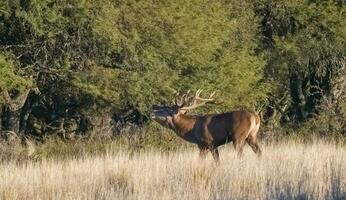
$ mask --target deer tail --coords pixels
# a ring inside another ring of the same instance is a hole
[[[254,113],[256,125],[258,125],[260,122],[260,116],[258,114]]]

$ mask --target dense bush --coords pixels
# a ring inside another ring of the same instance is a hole
[[[112,135],[131,125],[142,126],[142,130],[153,130],[148,117],[152,104],[169,104],[177,92],[201,88],[205,89],[205,93],[216,91],[217,104],[198,112],[220,112],[240,108],[244,108],[262,113],[263,121],[275,130],[279,127],[286,127],[290,130],[310,126],[317,122],[327,124],[319,131],[324,134],[328,132],[341,133],[345,126],[345,89],[346,11],[343,1],[275,1],[267,0],[255,1],[219,0],[211,2],[195,0],[182,3],[176,0],[168,1],[103,0],[97,2],[89,0],[5,0],[0,3],[0,96],[0,128],[3,132],[8,131],[36,136],[41,138],[47,135],[58,135],[64,138],[87,137]]]

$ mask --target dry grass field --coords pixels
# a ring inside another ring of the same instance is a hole
[[[0,164],[0,199],[346,199],[346,147],[318,142],[310,145],[304,144],[290,143],[263,146],[264,155],[261,160],[257,159],[253,152],[247,146],[244,159],[237,159],[234,152],[229,145],[221,149],[221,161],[218,165],[214,163],[210,155],[203,162],[199,159],[197,149],[188,149],[167,153],[161,153],[157,150],[131,154],[124,151],[116,151],[103,156],[88,156],[84,158],[61,160],[45,160],[37,162],[25,162],[20,164],[12,162]]]

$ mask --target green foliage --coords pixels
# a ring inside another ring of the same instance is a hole
[[[150,124],[149,115],[153,104],[170,104],[176,93],[190,90],[205,89],[202,95],[216,91],[216,104],[196,112],[200,113],[228,111],[239,108],[264,112],[264,121],[279,125],[294,124],[312,118],[331,108],[325,105],[334,104],[336,90],[342,85],[337,81],[346,73],[342,63],[345,61],[346,34],[345,7],[340,1],[282,1],[261,0],[256,2],[250,1],[224,0],[207,1],[195,0],[189,1],[119,0],[115,1],[71,0],[2,0],[0,6],[0,88],[21,90],[33,84],[27,77],[32,77],[41,94],[29,94],[22,116],[29,116],[27,122],[19,122],[27,129],[38,126],[37,131],[44,134],[56,129],[63,133],[68,124],[77,124],[73,134],[84,134],[101,131],[95,127],[113,127],[118,123],[130,123],[142,124],[148,122],[146,132],[160,132]],[[337,114],[340,124],[345,113],[342,98],[338,96],[338,103],[332,110],[342,110]],[[155,144],[166,138],[154,134],[148,136]],[[25,133],[34,133],[31,129]],[[13,119],[5,115],[6,119]]]
[[[257,31],[256,26],[257,18],[248,3],[245,10],[242,3],[217,1],[210,5],[208,2],[196,1],[182,3],[178,1],[161,1],[157,2],[145,1],[119,1],[116,6],[110,2],[106,3],[95,23],[94,32],[112,44],[113,50],[119,58],[118,65],[121,79],[120,83],[123,90],[122,99],[126,99],[126,103],[137,108],[142,112],[147,113],[154,102],[170,102],[175,91],[185,91],[189,89],[203,88],[210,92],[216,90],[219,94],[218,98],[223,99],[223,110],[236,106],[250,106],[263,97],[267,90],[258,82],[262,77],[262,69],[265,63],[263,59],[255,55],[254,51]]]
[[[343,96],[335,96],[336,91],[343,83],[338,81],[340,77],[345,76],[346,29],[346,10],[344,6],[339,4],[335,1],[308,2],[304,1],[278,1],[274,2],[270,1],[264,1],[258,5],[259,12],[264,13],[262,30],[267,39],[264,43],[269,46],[267,53],[268,60],[265,75],[275,83],[276,88],[270,101],[274,110],[280,110],[281,120],[297,123],[297,121],[306,120],[331,109],[340,110],[340,104],[335,101],[341,102]],[[333,108],[325,104],[334,104]],[[341,115],[338,113],[338,118],[342,121]],[[329,130],[332,132],[339,132],[334,130]],[[280,96],[274,94],[285,94]],[[331,98],[335,103],[331,103]]]
[[[105,68],[97,66],[92,66],[91,69],[79,72],[74,74],[74,78],[72,82],[74,86],[80,89],[84,92],[97,98],[102,99],[105,101],[113,103],[118,106],[122,105],[117,104],[120,100],[119,96],[120,90],[118,81],[119,77],[117,70]]]
[[[1,76],[0,81],[0,95],[3,89],[4,90],[11,91],[15,90],[19,92],[20,92],[32,86],[32,84],[33,84],[31,79],[27,77],[26,78],[21,75],[24,73],[20,73],[20,71],[16,65],[14,61],[5,56],[1,54],[0,55],[0,72]],[[0,96],[0,107],[4,102],[4,100],[1,94]]]
[[[161,1],[157,2],[145,1],[105,1],[101,4],[86,0],[81,2],[73,1],[52,2],[48,1],[30,1],[26,4],[15,2],[7,4],[15,8],[15,17],[25,23],[30,37],[36,40],[42,37],[47,45],[41,51],[47,51],[48,57],[39,54],[32,58],[40,65],[49,65],[49,68],[58,68],[59,77],[74,78],[74,86],[91,95],[115,102],[121,101],[124,106],[137,108],[142,114],[149,113],[152,104],[159,102],[169,102],[176,91],[184,91],[191,88],[196,89],[201,87],[209,91],[215,90],[219,91],[219,98],[223,100],[223,109],[236,106],[245,106],[249,107],[263,97],[267,90],[259,82],[262,77],[262,69],[265,63],[263,59],[255,55],[256,39],[258,19],[248,3],[229,2],[217,1],[212,4],[201,1],[197,1],[182,3],[178,1]],[[87,62],[97,63],[98,68],[88,69]],[[28,46],[33,46],[32,41],[25,40]],[[116,75],[106,75],[101,71]],[[56,72],[47,74],[55,76]],[[102,67],[113,68],[103,70]],[[83,70],[75,71],[76,67]],[[74,58],[77,54],[79,59]]]
[[[0,54],[0,73],[2,77],[0,80],[0,89],[7,89],[9,90],[14,89],[21,90],[31,85],[31,81],[21,76],[17,73],[15,72],[18,70],[13,61],[3,55]]]

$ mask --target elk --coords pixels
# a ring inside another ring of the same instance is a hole
[[[233,142],[234,149],[236,150],[238,157],[242,156],[245,142],[249,144],[253,151],[260,157],[261,155],[261,150],[257,142],[257,135],[260,125],[260,119],[257,114],[242,110],[235,111],[219,114],[215,114],[199,116],[188,115],[191,110],[204,105],[215,102],[213,98],[215,92],[211,94],[208,98],[201,98],[200,95],[203,90],[198,90],[193,96],[189,95],[190,91],[180,97],[175,99],[173,106],[164,106],[154,105],[152,108],[153,119],[162,125],[173,130],[175,133],[183,139],[191,143],[197,144],[200,151],[200,157],[204,158],[209,151],[210,151],[215,161],[219,162],[219,156],[218,147],[229,142]]]

